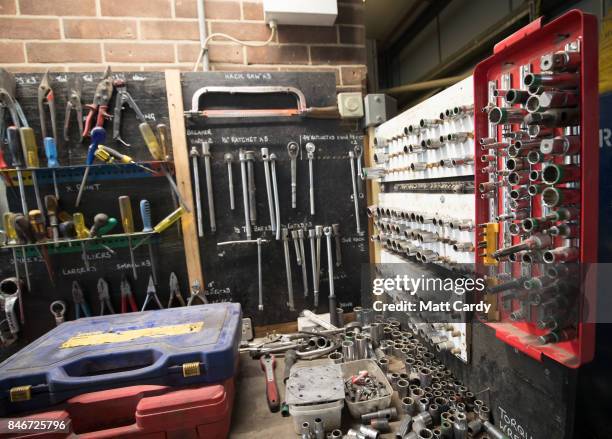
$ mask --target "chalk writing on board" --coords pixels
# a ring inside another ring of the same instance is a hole
[[[267,81],[272,80],[272,75],[269,73],[239,73],[229,72],[224,74],[224,79],[235,80],[263,80]]]
[[[73,275],[84,274],[86,273],[97,272],[97,268],[93,266],[89,266],[89,269],[85,267],[69,268],[63,268],[62,271],[62,275],[66,276]]]
[[[344,308],[352,308],[353,306],[353,302],[340,302],[339,305],[339,307]]]
[[[134,74],[132,77],[132,80],[137,81],[145,81],[146,79],[145,77],[138,74]]]
[[[187,136],[203,136],[212,135],[212,130],[210,129],[195,130],[193,129],[187,129]]]
[[[146,113],[145,115],[144,113],[144,118],[148,120],[155,121],[156,119],[155,113]]]
[[[270,140],[268,136],[221,136],[222,143],[229,144],[267,144]]]
[[[63,74],[59,74],[55,76],[55,81],[63,83],[66,83],[68,80],[67,75]]]
[[[21,77],[16,77],[15,80],[16,84],[22,85],[27,84],[37,84],[38,82],[37,78],[32,76],[27,77],[23,77],[19,76]]]
[[[93,75],[91,74],[86,74],[82,76],[82,79],[86,82],[93,82]]]
[[[86,191],[99,191],[101,188],[101,184],[97,183],[93,183],[95,184],[90,184],[86,185],[85,190]],[[65,188],[66,192],[78,192],[79,189],[81,185],[80,184],[77,184],[73,185],[66,185]]]

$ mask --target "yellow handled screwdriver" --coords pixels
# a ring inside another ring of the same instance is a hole
[[[38,210],[43,214],[43,223],[46,223],[44,213],[44,209],[37,179],[37,173],[35,168],[39,168],[39,164],[38,149],[34,132],[31,127],[26,126],[19,128],[22,146],[27,167],[31,169],[31,173]]]
[[[127,234],[130,257],[133,274],[134,279],[137,279],[137,275],[134,254],[130,235],[134,233],[134,228],[133,213],[130,198],[127,196],[119,196],[119,204],[121,217],[121,221],[123,228],[124,233]]]
[[[109,147],[103,145],[99,145],[95,153],[95,157],[100,160],[108,164],[112,164],[116,161],[125,164],[132,164],[137,166],[151,173],[155,173],[155,171],[147,167],[135,162],[130,156],[121,153]]]
[[[6,244],[11,245],[17,244],[17,236],[16,231],[14,227],[14,218],[15,214],[10,212],[3,213],[3,226],[6,236]],[[19,264],[17,257],[17,250],[13,246],[12,250],[14,266],[15,273],[15,277],[20,278]],[[29,273],[27,267],[27,261],[24,256],[24,262],[25,272],[28,288],[30,283],[29,277]]]
[[[157,234],[161,233],[167,229],[180,219],[182,215],[187,211],[182,207],[180,207],[175,210],[153,227],[153,231]],[[135,250],[143,244],[147,242],[153,235],[151,234],[136,244],[133,248]]]
[[[85,225],[83,214],[79,212],[74,212],[72,218],[76,233],[78,239],[85,239],[89,237],[89,232]],[[90,268],[85,245],[86,244],[82,240],[80,244],[82,253],[82,258],[86,269],[89,270]]]

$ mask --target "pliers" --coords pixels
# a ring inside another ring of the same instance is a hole
[[[113,83],[117,93],[113,115],[113,139],[129,147],[130,145],[121,138],[121,121],[122,111],[125,107],[126,103],[134,112],[137,120],[142,124],[148,124],[143,113],[131,95],[127,90],[127,85],[125,80],[117,79]]]
[[[108,284],[103,278],[99,278],[97,285],[98,295],[100,303],[100,315],[104,315],[105,309],[107,306],[111,314],[115,313],[114,309],[110,300],[110,297]]]
[[[125,275],[122,278],[120,285],[121,297],[121,313],[132,312],[137,312],[138,310],[137,305],[133,296],[131,287]],[[128,311],[128,301],[130,306],[130,311]]]
[[[155,285],[152,276],[150,276],[148,285],[146,293],[146,297],[142,307],[141,312],[145,310],[147,305],[151,299],[152,298],[154,299],[159,308],[159,309],[163,309],[163,307],[157,295]]]
[[[208,304],[208,300],[206,298],[204,294],[201,290],[200,282],[196,279],[192,285],[190,293],[191,293],[187,303],[187,307],[193,305],[193,301],[197,298],[202,304]]]
[[[75,305],[75,319],[81,318],[81,310],[85,318],[86,317],[91,317],[91,312],[89,306],[85,300],[83,292],[80,285],[77,281],[73,281],[72,286],[72,293],[73,301]]]
[[[82,90],[82,80],[79,74],[70,79],[68,86],[68,92],[63,131],[64,141],[69,142],[69,133],[71,112],[74,110],[79,132],[79,144],[83,139],[83,110],[81,98]]]
[[[174,297],[177,299],[181,306],[185,306],[185,302],[181,294],[178,281],[176,274],[173,271],[170,275],[170,279],[169,283],[170,289],[170,293],[168,305],[167,307],[171,309]]]
[[[103,128],[104,119],[110,119],[111,115],[107,112],[108,108],[108,105],[113,93],[113,81],[111,77],[111,70],[109,65],[106,69],[101,81],[97,85],[93,101],[93,103],[85,106],[89,111],[86,118],[83,133],[82,132],[83,137],[89,137],[93,126]]]
[[[47,127],[45,113],[45,103],[48,107],[53,139],[57,140],[56,111],[55,110],[55,99],[53,90],[50,85],[49,80],[49,70],[47,70],[42,78],[38,88],[38,102],[39,118],[43,140],[48,137],[47,132]]]

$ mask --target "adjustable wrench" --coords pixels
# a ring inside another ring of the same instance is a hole
[[[359,198],[364,198],[363,187],[363,181],[361,177],[362,171],[362,160],[361,160],[363,153],[363,148],[359,145],[354,145],[354,153],[356,157],[357,165],[357,172],[356,177],[357,181]]]
[[[314,308],[318,307],[319,291],[319,287],[317,267],[317,263],[316,248],[315,239],[316,233],[315,229],[309,229],[308,232],[308,236],[310,243],[310,248],[312,268],[313,285],[314,297]]]
[[[313,215],[315,214],[314,189],[314,172],[313,167],[314,153],[316,148],[313,142],[309,142],[304,146],[307,152],[307,156],[309,164],[309,187],[310,209],[310,214]]]
[[[268,204],[270,220],[271,228],[272,232],[276,232],[276,223],[274,201],[272,193],[272,188],[270,170],[270,161],[269,152],[268,148],[261,148],[261,155],[264,167],[265,178],[266,184],[266,189],[268,200]]]
[[[340,228],[340,224],[331,224],[332,230],[332,232],[335,239],[336,266],[339,267],[341,266],[341,247]]]
[[[307,270],[307,266],[305,254],[304,237],[304,229],[298,229],[298,240],[300,252],[300,256],[302,263],[303,287],[304,285],[304,297],[308,297],[308,289]]]
[[[211,231],[212,233],[216,232],[215,208],[214,206],[213,189],[212,182],[210,145],[208,142],[202,142],[202,155],[204,158],[205,171],[205,175],[207,187],[207,197],[209,212],[209,218]]]
[[[289,232],[287,228],[282,228],[281,232],[283,244],[286,272],[287,281],[288,297],[288,306],[291,312],[295,310],[294,303],[292,276],[290,256],[289,239]]]
[[[275,356],[272,354],[265,354],[260,359],[260,363],[262,370],[265,374],[266,382],[266,395],[269,408],[271,412],[278,412],[280,408],[280,399],[278,389],[275,378],[275,372],[276,365]]]
[[[278,192],[278,188],[276,168],[276,164],[277,156],[273,152],[270,156],[271,169],[272,177],[272,181],[274,200],[275,207],[276,229],[276,240],[281,240],[281,230],[280,209]]]
[[[361,235],[362,231],[361,230],[360,218],[359,213],[359,201],[358,197],[355,170],[355,155],[353,151],[348,152],[351,170],[351,174],[353,194],[353,198],[355,210],[355,214],[356,228],[357,234]]]
[[[256,196],[255,173],[254,169],[255,153],[252,151],[245,151],[245,156],[247,163],[248,190],[249,200],[249,215],[252,226],[257,224],[257,213]]]
[[[288,155],[290,159],[291,163],[291,192],[292,208],[296,209],[297,205],[297,159],[299,152],[300,146],[295,142],[290,142],[287,146]]]
[[[200,155],[199,152],[195,146],[192,146],[190,152],[190,156],[192,160],[192,167],[194,179],[196,205],[197,221],[198,235],[200,238],[203,237],[203,225],[202,210],[201,199],[198,161]]]
[[[337,305],[334,287],[334,275],[331,237],[332,239],[332,230],[329,226],[324,228],[324,232],[326,237],[327,249],[328,266],[329,286],[329,301],[330,323],[335,326],[338,326],[338,316],[336,311]]]
[[[251,231],[250,215],[249,214],[250,211],[249,206],[249,198],[247,176],[247,170],[246,155],[242,148],[239,152],[239,158],[241,169],[241,177],[242,185],[243,201],[245,220],[245,225],[246,235],[247,239],[251,239],[252,234]]]
[[[235,203],[234,188],[232,168],[233,156],[234,155],[230,152],[224,154],[224,160],[227,166],[228,180],[229,189],[230,205],[230,209],[233,210],[235,209]]]

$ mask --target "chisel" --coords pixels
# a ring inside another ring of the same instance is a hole
[[[119,204],[122,224],[124,233],[127,234],[130,257],[133,274],[134,279],[138,279],[137,274],[133,249],[130,234],[134,234],[134,228],[133,215],[130,198],[127,196],[119,196]]]

